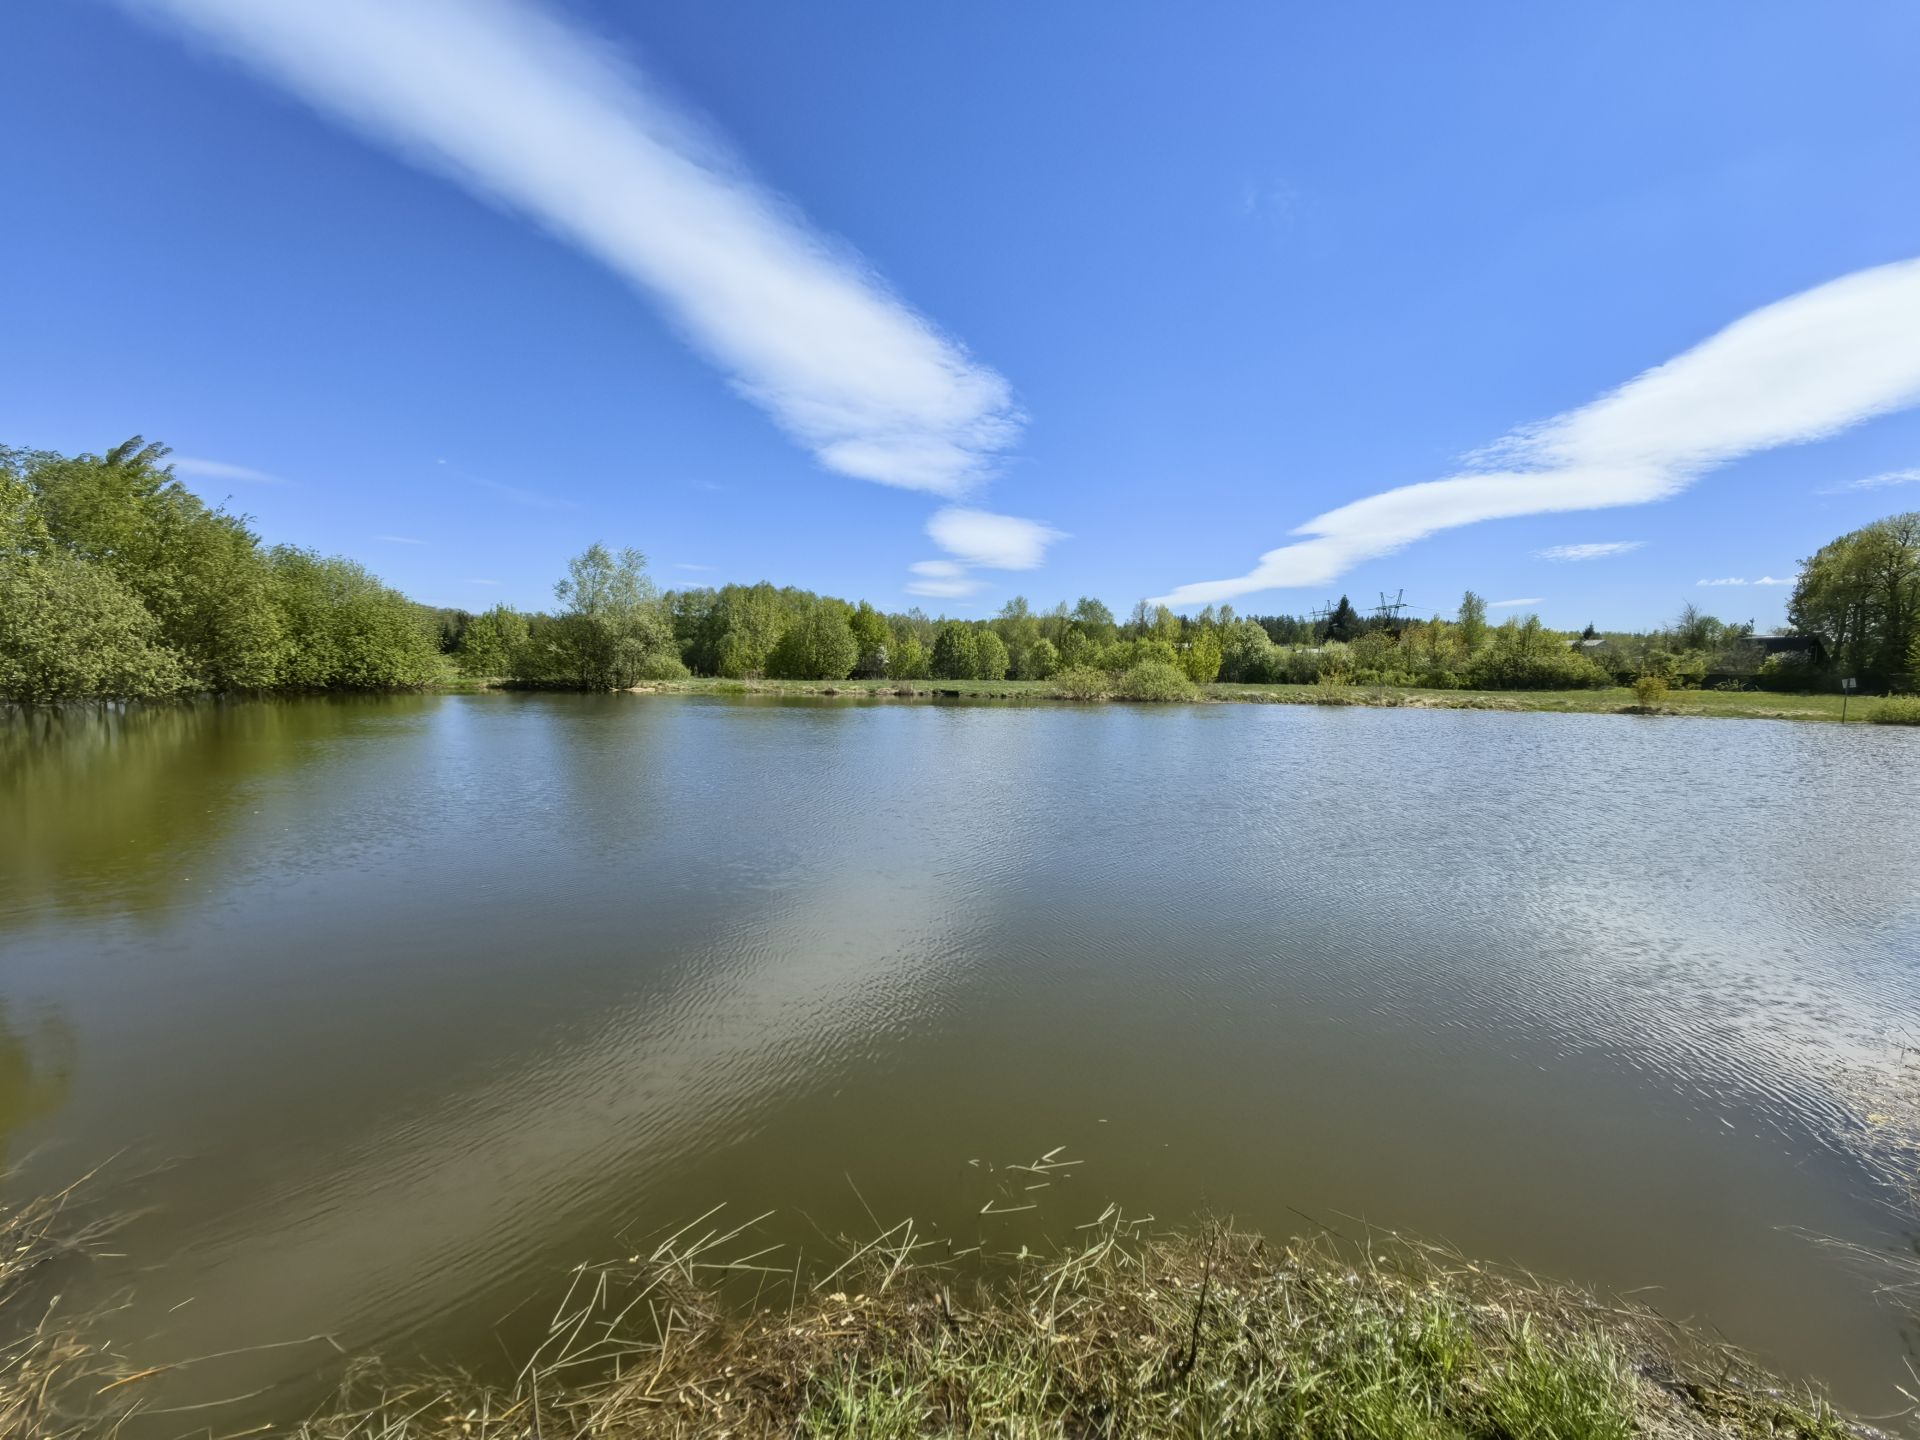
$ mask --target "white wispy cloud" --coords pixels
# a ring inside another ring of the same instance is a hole
[[[421,546],[430,543],[424,539],[394,534],[379,534],[372,537],[377,541],[387,543],[414,546]]]
[[[977,593],[985,583],[972,577],[966,566],[955,561],[934,559],[915,562],[908,568],[916,578],[906,585],[909,594],[937,598],[962,598]]]
[[[1066,536],[1043,522],[965,507],[949,506],[937,511],[926,524],[926,534],[957,559],[919,561],[908,567],[917,578],[906,586],[910,594],[956,598],[976,593],[985,583],[970,577],[970,569],[1032,570],[1043,564],[1048,547]]]
[[[1792,577],[1782,578],[1763,576],[1753,582],[1756,586],[1792,586],[1796,581]]]
[[[1522,429],[1474,457],[1458,475],[1381,492],[1319,515],[1292,532],[1305,538],[1265,553],[1252,571],[1240,577],[1181,585],[1160,600],[1169,604],[1215,603],[1265,589],[1327,584],[1363,561],[1389,554],[1439,531],[1499,518],[1647,503],[1673,495],[1716,466],[1780,445],[1812,441],[1920,401],[1920,260],[1912,259],[1854,273],[1751,312],[1692,349],[1580,408]]]
[[[1546,548],[1536,552],[1536,557],[1552,561],[1577,562],[1609,557],[1632,552],[1643,547],[1646,541],[1593,542],[1561,545]]]
[[[1038,568],[1043,562],[1047,548],[1065,535],[1040,521],[950,505],[938,511],[928,520],[925,533],[944,549],[971,565],[994,569],[1027,570]]]
[[[960,495],[1018,435],[1022,423],[1007,383],[891,293],[859,256],[810,228],[794,208],[761,186],[596,39],[529,0],[123,0],[131,9],[181,26],[407,159],[450,176],[479,195],[532,217],[658,302],[694,345],[731,376],[733,385],[830,469],[852,476],[952,497]]]
[[[1497,609],[1533,606],[1542,603],[1542,597],[1522,597],[1524,598],[1507,599],[1488,602],[1488,609]]]
[[[167,463],[179,474],[203,478],[252,484],[283,485],[292,483],[283,477],[246,466],[206,458],[176,455],[169,457]]]
[[[1699,587],[1783,586],[1791,585],[1795,582],[1790,578],[1778,578],[1770,576],[1763,576],[1751,581],[1744,578],[1735,577],[1717,578],[1704,578],[1696,582]]]
[[[494,579],[480,578],[467,578],[464,583],[471,585],[487,587],[494,587],[498,586],[500,582]]]
[[[1868,491],[1910,484],[1920,484],[1920,467],[1884,472],[1822,489],[1816,493],[1833,494],[1848,491]]]
[[[1704,578],[1697,581],[1697,586],[1709,587],[1745,586],[1751,583],[1743,578],[1729,577],[1725,578]]]
[[[677,562],[671,567],[680,571],[701,573],[710,572],[716,567],[710,565],[686,562]]]
[[[466,483],[485,490],[511,502],[528,508],[559,511],[580,509],[578,502],[534,489],[505,483],[474,474],[444,458],[438,458],[434,463]]]

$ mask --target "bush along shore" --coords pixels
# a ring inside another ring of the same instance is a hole
[[[1767,1375],[1744,1358],[1637,1309],[1387,1236],[1276,1245],[1220,1222],[1160,1235],[1110,1209],[1063,1248],[989,1260],[925,1240],[908,1221],[847,1252],[841,1264],[810,1277],[780,1267],[745,1234],[705,1218],[619,1265],[575,1271],[547,1335],[515,1377],[495,1385],[353,1363],[331,1402],[245,1431],[326,1440],[543,1440],[547,1437],[786,1436],[855,1440],[943,1436],[1298,1436],[1345,1440],[1627,1440],[1633,1436],[1834,1437],[1876,1433],[1835,1413],[1817,1392]],[[49,1275],[85,1247],[54,1201],[0,1215],[0,1433],[65,1440],[109,1436],[139,1417],[143,1433],[174,1433],[144,1395],[170,1368],[141,1370],[64,1316]]]

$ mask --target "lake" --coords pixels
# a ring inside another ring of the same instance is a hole
[[[1009,706],[492,694],[221,705],[16,722],[0,739],[0,1133],[22,1194],[106,1163],[92,1194],[137,1215],[89,1294],[133,1293],[114,1325],[128,1353],[149,1363],[331,1333],[345,1347],[489,1368],[542,1322],[574,1262],[611,1257],[722,1202],[789,1263],[908,1215],[961,1248],[1063,1237],[1110,1202],[1169,1223],[1220,1212],[1276,1235],[1389,1226],[1638,1298],[1718,1330],[1865,1411],[1894,1409],[1913,1341],[1908,1310],[1876,1293],[1883,1276],[1811,1237],[1912,1254],[1915,1228],[1884,1163],[1899,1144],[1887,1094],[1920,1022],[1920,732],[1762,722],[1270,706]],[[260,1390],[221,1419],[296,1414],[336,1372],[333,1350],[317,1342],[229,1357],[180,1372],[162,1393],[177,1404]],[[1003,1168],[1054,1150],[1080,1164],[1027,1192]]]

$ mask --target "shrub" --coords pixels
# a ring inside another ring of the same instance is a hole
[[[1633,687],[1638,705],[1644,709],[1651,709],[1659,706],[1666,701],[1669,691],[1669,686],[1665,677],[1655,674],[1642,675],[1635,681]]]
[[[1881,700],[1869,713],[1868,718],[1872,723],[1881,724],[1920,726],[1920,696],[1894,696]]]
[[[1110,689],[1107,675],[1089,665],[1067,666],[1057,671],[1052,678],[1053,693],[1060,698],[1079,700],[1094,700],[1104,698]]]
[[[1191,699],[1194,693],[1193,682],[1176,666],[1157,660],[1148,660],[1135,665],[1121,676],[1116,693],[1123,699],[1152,702],[1175,702]]]
[[[1473,688],[1487,690],[1542,690],[1604,687],[1612,683],[1612,676],[1586,655],[1555,646],[1528,651],[1507,648],[1496,643],[1475,656],[1469,667],[1467,678]]]
[[[686,679],[690,673],[687,667],[677,656],[666,650],[649,650],[634,660],[628,672],[635,684],[659,681]]]

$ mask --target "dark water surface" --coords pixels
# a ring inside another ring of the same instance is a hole
[[[1875,1296],[1878,1275],[1808,1241],[1809,1231],[1900,1252],[1909,1225],[1870,1160],[1877,1083],[1920,1032],[1920,733],[1763,722],[1267,707],[984,707],[494,695],[195,708],[0,730],[0,1142],[39,1189],[116,1155],[96,1189],[144,1214],[107,1282],[136,1295],[116,1325],[130,1354],[152,1362],[310,1335],[486,1368],[577,1260],[604,1258],[717,1203],[795,1248],[908,1215],[962,1245],[1064,1235],[1112,1202],[1169,1220],[1222,1210],[1276,1234],[1364,1219],[1643,1298],[1709,1324],[1865,1410],[1892,1409],[1913,1343],[1902,1307]],[[293,1346],[196,1367],[167,1392],[181,1402],[277,1385],[232,1414],[295,1413],[326,1366],[318,1348]],[[981,1217],[1013,1163],[1055,1148],[1083,1163],[1007,1217]]]

